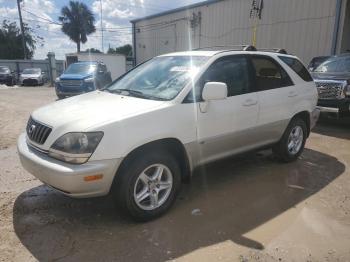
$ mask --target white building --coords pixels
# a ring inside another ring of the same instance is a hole
[[[133,28],[133,45],[136,64],[163,53],[215,46],[229,46],[243,44],[252,44],[254,21],[250,16],[253,0],[211,0],[176,9],[131,21]],[[284,48],[290,53],[299,56],[306,64],[315,56],[329,55],[344,52],[350,49],[350,0],[264,0],[262,4],[262,16],[257,25],[257,48]]]

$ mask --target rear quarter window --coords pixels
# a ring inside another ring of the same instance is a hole
[[[313,80],[309,72],[302,63],[298,60],[294,58],[290,57],[283,56],[279,56],[279,60],[280,59],[286,64],[305,81],[308,82],[312,82]]]

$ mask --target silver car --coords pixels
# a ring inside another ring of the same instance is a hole
[[[24,69],[20,75],[19,82],[22,85],[43,85],[45,82],[46,77],[45,72],[44,72],[39,68],[26,68],[28,69]]]

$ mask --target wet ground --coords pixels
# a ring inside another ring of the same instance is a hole
[[[179,199],[166,215],[152,222],[140,224],[134,223],[117,212],[110,197],[77,200],[66,197],[42,184],[21,168],[16,151],[15,140],[24,127],[31,111],[36,107],[55,100],[53,88],[21,88],[0,90],[0,153],[0,261],[163,261],[167,260],[186,261],[350,261],[350,122],[324,119],[318,124],[307,143],[305,152],[297,162],[283,165],[274,159],[269,150],[224,160],[198,169],[191,183],[183,186]]]

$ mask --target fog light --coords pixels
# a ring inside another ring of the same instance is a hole
[[[88,182],[93,181],[99,180],[103,178],[103,174],[96,174],[98,175],[93,175],[84,177],[84,181]]]

